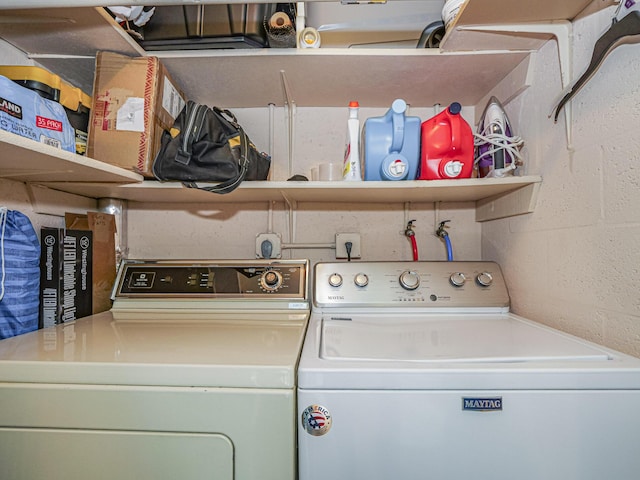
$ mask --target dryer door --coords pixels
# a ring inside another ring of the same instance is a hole
[[[0,428],[0,463],[3,467],[3,479],[8,480],[33,479],[64,480],[78,480],[82,479],[103,480],[123,479],[186,480],[208,478],[233,480],[233,445],[225,435],[215,434],[62,429]]]

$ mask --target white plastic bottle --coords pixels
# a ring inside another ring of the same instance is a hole
[[[360,125],[358,116],[359,112],[359,104],[356,100],[349,103],[349,115],[347,123],[347,133],[343,169],[343,179],[346,181],[361,181],[362,177],[360,161]]]

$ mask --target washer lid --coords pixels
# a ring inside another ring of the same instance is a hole
[[[295,384],[295,369],[302,345],[308,312],[224,312],[214,313],[118,312],[110,311],[0,341],[0,381],[119,385],[238,387],[263,388],[293,388]]]
[[[386,315],[335,315],[327,314],[322,321],[319,358],[330,360],[352,360],[376,362],[389,361],[428,363],[484,363],[547,362],[573,360],[607,360],[611,357],[607,352],[585,342],[534,323],[508,315],[475,314],[471,315],[424,315],[412,316],[399,314],[397,319]]]

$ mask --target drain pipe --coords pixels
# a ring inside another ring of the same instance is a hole
[[[98,200],[98,209],[100,212],[112,214],[115,218],[116,228],[116,266],[120,265],[122,260],[128,258],[129,249],[128,244],[128,235],[127,230],[128,228],[127,201],[125,200],[110,198],[102,198]]]

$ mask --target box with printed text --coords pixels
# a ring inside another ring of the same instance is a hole
[[[91,231],[79,230],[69,230],[43,227],[41,231],[40,292],[40,306],[39,327],[44,328],[74,320],[92,314],[92,251],[93,243]]]

